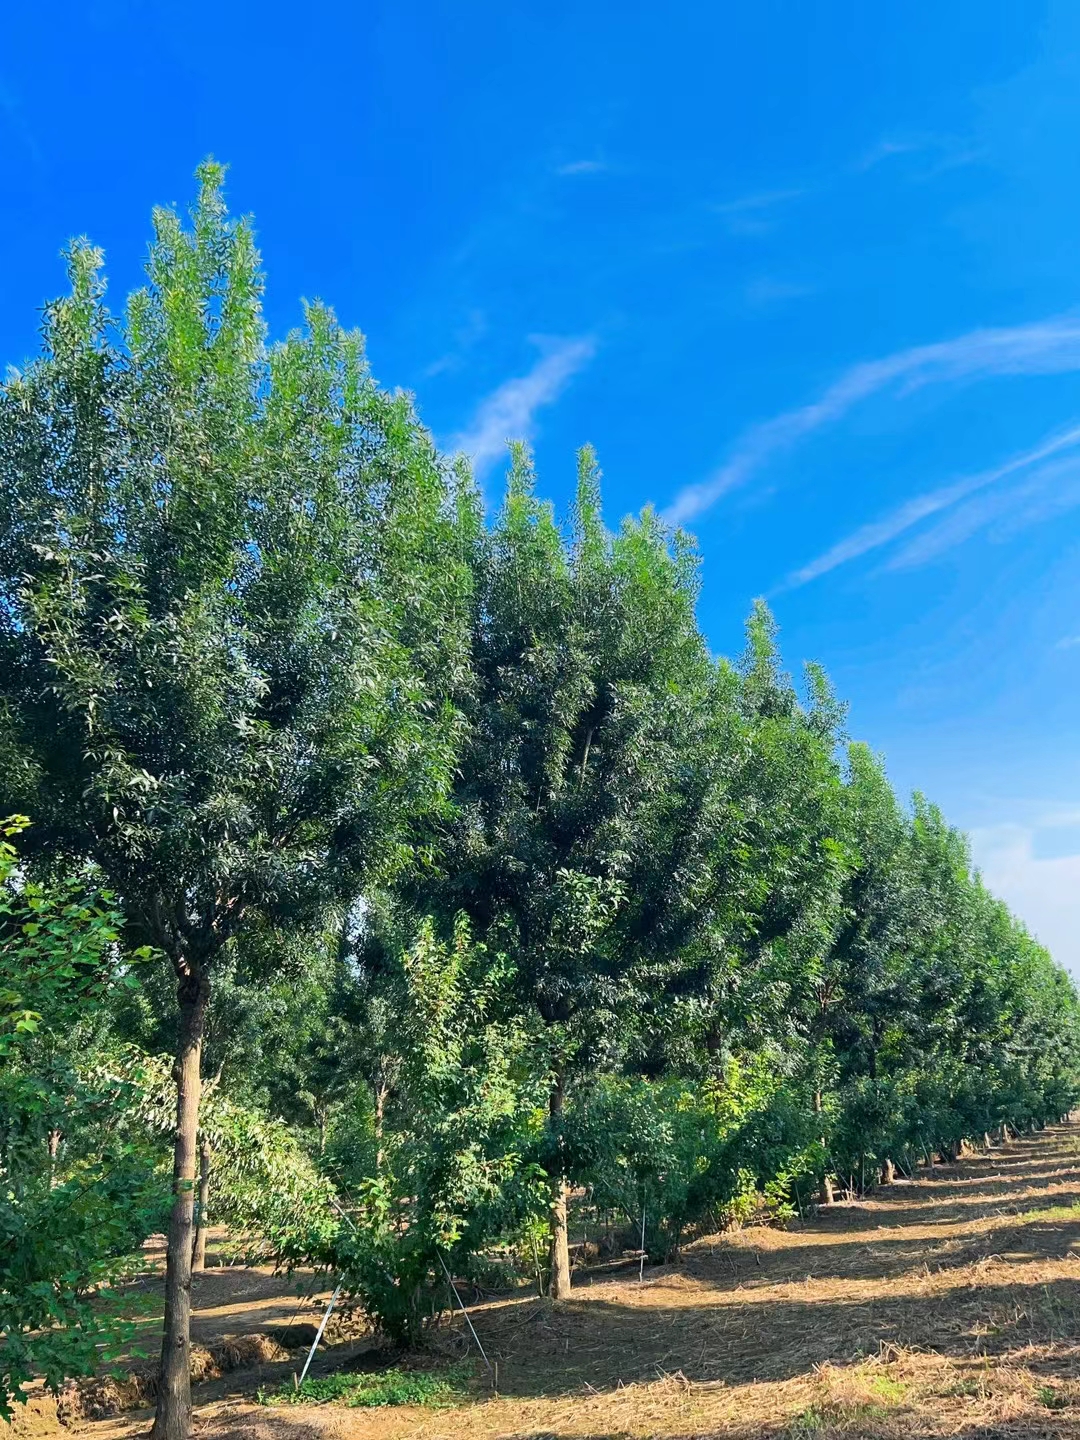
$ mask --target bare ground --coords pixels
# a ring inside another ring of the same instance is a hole
[[[636,1267],[585,1275],[571,1301],[557,1306],[520,1293],[474,1306],[472,1318],[499,1377],[497,1394],[480,1365],[472,1398],[449,1409],[346,1410],[327,1406],[269,1409],[251,1402],[257,1386],[296,1368],[293,1359],[198,1385],[197,1435],[212,1440],[496,1440],[621,1440],[626,1437],[822,1440],[841,1435],[877,1440],[1080,1438],[1080,1127],[1068,1124],[883,1189],[857,1203],[836,1205],[784,1230],[759,1227],[696,1241],[676,1265],[647,1269],[640,1284]],[[297,1308],[296,1291],[265,1271],[212,1270],[196,1280],[196,1336],[205,1342],[289,1322]],[[87,1440],[135,1440],[147,1431],[147,1416],[78,1425]],[[371,1363],[363,1342],[343,1330],[320,1360],[320,1369]],[[460,1318],[436,1338],[439,1359],[465,1354],[467,1339]]]

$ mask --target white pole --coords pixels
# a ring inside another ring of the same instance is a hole
[[[481,1343],[467,1309],[464,1304],[440,1251],[436,1252],[451,1289],[464,1316],[486,1366],[494,1381],[496,1375]]]
[[[343,1276],[335,1288],[328,1306],[320,1324],[314,1341],[311,1347],[301,1374],[299,1384],[303,1383],[330,1316],[343,1285]]]
[[[639,1272],[639,1283],[643,1282],[643,1270],[645,1254],[646,1205],[645,1194],[643,1190],[643,1206],[641,1236]]]

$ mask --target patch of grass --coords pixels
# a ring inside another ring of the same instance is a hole
[[[862,1403],[847,1403],[827,1402],[823,1404],[810,1406],[791,1421],[785,1433],[789,1440],[821,1440],[825,1437],[864,1425],[867,1421],[885,1419],[888,1415],[888,1409],[884,1406]]]
[[[889,1404],[897,1405],[905,1399],[908,1393],[909,1387],[905,1382],[886,1376],[877,1376],[870,1380],[868,1388],[875,1398]]]
[[[1020,1212],[1013,1218],[1018,1225],[1058,1220],[1073,1221],[1080,1219],[1080,1204],[1074,1204],[1031,1209]]]
[[[793,1440],[814,1440],[825,1433],[829,1422],[820,1407],[812,1406],[795,1416],[788,1427],[786,1433]]]
[[[457,1371],[438,1375],[425,1372],[390,1369],[377,1372],[350,1373],[340,1372],[317,1378],[306,1378],[299,1387],[287,1382],[269,1394],[261,1391],[258,1396],[261,1403],[269,1405],[310,1404],[333,1404],[350,1408],[371,1408],[408,1405],[429,1406],[453,1404],[464,1397],[463,1376]]]
[[[1080,1398],[1072,1388],[1041,1386],[1036,1391],[1036,1398],[1040,1404],[1049,1409],[1063,1409],[1075,1406]]]

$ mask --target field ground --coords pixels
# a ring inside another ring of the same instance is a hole
[[[562,1440],[620,1440],[624,1437],[825,1440],[833,1436],[920,1440],[924,1437],[1075,1437],[1080,1440],[1080,1126],[1070,1123],[885,1188],[857,1203],[840,1203],[784,1230],[758,1227],[696,1241],[675,1265],[647,1268],[640,1284],[636,1266],[585,1274],[572,1301],[557,1306],[522,1293],[477,1303],[470,1312],[488,1354],[499,1363],[497,1396],[479,1365],[470,1397],[449,1408],[344,1409],[330,1406],[265,1407],[254,1402],[255,1390],[293,1374],[300,1350],[278,1363],[238,1370],[196,1386],[199,1440]],[[196,1337],[204,1344],[288,1324],[297,1315],[296,1287],[264,1272],[235,1268],[196,1277]],[[375,1359],[367,1343],[343,1326],[319,1360],[319,1370],[370,1367]],[[147,1431],[147,1412],[132,1412],[116,1419],[72,1423],[85,1440],[136,1440]],[[466,1339],[460,1317],[437,1336],[438,1356],[461,1361]],[[44,1402],[15,1427],[39,1435],[60,1433]],[[318,1318],[311,1304],[299,1318]]]

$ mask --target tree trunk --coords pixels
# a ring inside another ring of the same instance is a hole
[[[374,1131],[377,1149],[376,1154],[376,1176],[381,1175],[385,1162],[384,1134],[385,1112],[385,1103],[387,1098],[389,1087],[380,1080],[375,1087],[374,1116]]]
[[[819,1203],[823,1205],[831,1205],[834,1200],[833,1182],[830,1176],[826,1173],[822,1178],[820,1192]],[[814,1090],[812,1100],[812,1109],[815,1114],[821,1114],[823,1109],[822,1095],[820,1090]],[[824,1150],[826,1143],[825,1136],[821,1136],[821,1143]]]
[[[178,984],[179,1014],[177,1054],[174,1073],[177,1089],[177,1120],[174,1145],[173,1200],[167,1239],[164,1321],[157,1406],[151,1440],[187,1440],[191,1415],[190,1380],[190,1329],[194,1194],[199,1111],[201,1046],[210,981],[200,965],[184,965]]]
[[[894,1182],[895,1176],[895,1168],[893,1160],[887,1157],[884,1161],[882,1168],[881,1181],[882,1185],[890,1185]]]
[[[207,1237],[207,1221],[209,1202],[211,1151],[208,1140],[204,1136],[201,1142],[197,1219],[192,1258],[192,1272],[201,1272],[205,1271],[205,1261]]]
[[[51,1191],[55,1187],[56,1179],[55,1174],[58,1151],[62,1133],[59,1129],[53,1128],[48,1134],[48,1187]]]
[[[560,1124],[565,1102],[565,1075],[559,1071],[549,1098],[549,1112],[552,1130],[556,1132],[558,1174],[554,1177],[551,1207],[551,1244],[549,1293],[553,1300],[567,1299],[571,1291],[571,1282],[569,1258],[567,1198],[568,1189],[563,1168],[563,1144]]]

